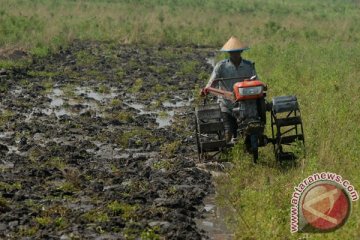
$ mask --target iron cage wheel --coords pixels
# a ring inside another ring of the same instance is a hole
[[[200,132],[199,134],[198,118],[197,114],[195,114],[195,134],[197,147],[198,155],[198,159],[201,160],[202,150],[201,152],[200,138],[199,136]]]
[[[253,157],[253,161],[256,165],[258,158],[259,154],[259,150],[258,147],[252,150],[253,152],[252,153]]]
[[[219,104],[208,104],[206,105],[200,105],[195,108],[195,129],[199,160],[202,160],[205,156],[206,153],[211,153],[210,158],[221,152],[226,146],[226,142],[223,138],[224,124],[222,118]]]
[[[281,96],[279,97],[275,97],[272,102],[271,117],[272,142],[274,146],[274,153],[277,160],[292,160],[296,159],[294,152],[286,152],[287,149],[296,150],[296,145],[294,144],[301,141],[303,145],[302,147],[305,151],[305,143],[303,127],[299,105],[296,96]]]

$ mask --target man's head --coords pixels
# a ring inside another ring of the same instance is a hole
[[[231,51],[233,52],[229,52],[230,58],[231,59],[240,59],[241,57],[241,53],[244,51]]]
[[[235,62],[239,62],[241,59],[241,55],[242,51],[232,51],[230,52],[229,53],[229,54],[231,61]]]

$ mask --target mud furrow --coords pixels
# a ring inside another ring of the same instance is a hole
[[[109,43],[76,42],[45,59],[34,59],[28,68],[7,70],[2,76],[1,102],[0,163],[0,237],[8,239],[29,238],[64,239],[128,239],[141,238],[195,239],[206,238],[206,234],[197,228],[194,220],[201,217],[204,197],[213,191],[210,173],[196,168],[192,121],[193,90],[196,84],[202,85],[212,67],[205,61],[212,53],[206,49],[172,48],[137,46],[123,46]]]

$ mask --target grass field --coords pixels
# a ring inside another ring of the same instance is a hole
[[[245,155],[237,147],[233,151],[233,162],[236,166],[227,176],[219,180],[219,202],[234,209],[234,215],[229,216],[229,222],[238,239],[358,239],[360,235],[360,208],[359,201],[353,203],[353,210],[349,220],[343,227],[335,232],[326,234],[289,234],[290,199],[294,188],[304,178],[316,172],[330,171],[341,175],[348,180],[360,191],[360,129],[359,125],[360,113],[360,85],[359,81],[360,67],[360,2],[356,0],[296,0],[292,1],[278,0],[238,0],[216,1],[194,0],[172,1],[168,0],[140,1],[91,0],[87,1],[13,0],[0,0],[0,46],[1,50],[21,48],[36,56],[43,56],[75,39],[88,40],[112,41],[128,44],[210,46],[217,50],[232,34],[251,44],[251,50],[245,53],[244,57],[255,61],[260,78],[269,85],[269,97],[281,95],[296,94],[300,102],[305,130],[307,156],[303,159],[299,159],[300,167],[284,171],[276,165],[270,145],[260,151],[260,164],[252,166],[250,157]],[[0,59],[0,67],[9,65],[8,60]]]
[[[59,1],[41,0],[28,1],[22,0],[1,0],[0,19],[0,46],[5,47],[20,46],[31,50],[36,54],[45,54],[47,50],[65,44],[73,39],[111,40],[126,43],[169,44],[186,44],[219,46],[231,35],[236,35],[256,46],[266,43],[276,46],[287,46],[290,42],[303,43],[314,43],[345,42],[350,45],[358,40],[359,25],[357,23],[359,19],[358,13],[359,1],[342,1],[338,0],[330,1],[285,1],[277,0],[269,1],[257,0],[253,1],[247,0],[238,1],[234,0],[222,1],[187,0],[177,1],[156,0],[152,1],[148,0],[129,1],[101,0],[76,1],[70,0]]]

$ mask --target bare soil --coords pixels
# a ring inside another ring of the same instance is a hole
[[[214,192],[210,173],[195,166],[197,162],[193,130],[193,90],[196,84],[203,85],[200,74],[211,73],[211,68],[206,59],[212,56],[212,50],[200,48],[176,48],[116,45],[112,43],[76,42],[45,58],[34,59],[28,68],[2,69],[1,73],[0,162],[0,239],[134,239],[138,238],[195,239],[207,238],[207,233],[196,228],[195,219],[203,216],[203,198]]]

